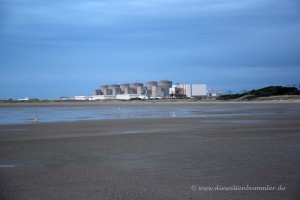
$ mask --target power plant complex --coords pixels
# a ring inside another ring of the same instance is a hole
[[[100,88],[95,90],[92,96],[75,96],[75,100],[102,100],[113,99],[128,100],[137,98],[144,99],[156,99],[167,98],[190,97],[199,97],[207,95],[206,88],[206,84],[177,84],[173,85],[172,81],[166,80],[167,79],[159,81],[151,81],[146,83],[146,85],[138,82],[132,83],[105,85],[100,86]]]

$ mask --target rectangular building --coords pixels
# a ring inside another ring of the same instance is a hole
[[[206,96],[207,94],[207,88],[206,84],[191,84],[191,97],[197,97]]]
[[[170,89],[171,94],[175,97],[189,97],[189,98],[193,97],[197,97],[206,96],[207,94],[207,88],[206,84],[175,84],[177,85],[173,85],[171,91]]]

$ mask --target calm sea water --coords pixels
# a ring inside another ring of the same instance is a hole
[[[110,106],[73,106],[35,107],[0,107],[0,124],[16,124],[33,123],[35,118],[37,118],[39,122],[52,122],[86,120],[96,120],[119,119],[146,118],[163,118],[186,117],[214,117],[218,116],[222,117],[227,116],[233,116],[268,115],[292,112],[299,112],[300,108],[286,108],[286,106],[276,107],[272,105],[247,104],[243,105],[205,104],[200,104],[198,105],[157,105],[150,106],[140,105],[123,106],[125,105],[117,106],[118,105]]]

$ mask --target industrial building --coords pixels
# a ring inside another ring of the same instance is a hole
[[[92,96],[76,96],[75,95],[74,100],[82,100],[80,101],[85,100],[93,100]]]
[[[125,83],[120,85],[116,84],[110,85],[104,85],[100,87],[100,89],[95,90],[92,99],[95,100],[117,99],[127,100],[135,98],[147,99],[150,98],[166,98],[170,97],[170,88],[172,88],[172,81],[166,80],[162,80],[157,82],[153,81],[147,82],[145,87],[142,83],[134,82],[136,83]]]
[[[111,100],[115,99],[124,100],[128,100],[137,98],[142,99],[180,98],[188,98],[203,97],[208,95],[211,96],[219,95],[211,91],[208,94],[206,84],[178,84],[173,85],[171,81],[165,79],[160,81],[150,81],[145,84],[137,82],[131,83],[116,84],[108,85],[104,85],[100,86],[100,88],[95,90],[92,96],[75,96],[74,100]]]
[[[172,88],[170,88],[170,93],[172,97],[180,98],[189,97],[187,98],[198,97],[203,97],[207,95],[207,88],[206,84],[175,84],[177,85],[172,85]]]

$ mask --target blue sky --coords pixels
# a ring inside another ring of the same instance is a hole
[[[229,90],[237,92],[272,85],[291,85],[300,83],[300,2],[296,0],[137,0],[46,0],[42,1],[34,0],[1,0],[0,8],[0,99],[34,97],[43,99],[54,98],[64,95],[72,96],[77,95],[91,95],[92,91],[103,84],[169,79],[176,83],[206,83],[209,88],[221,88],[225,93]]]

